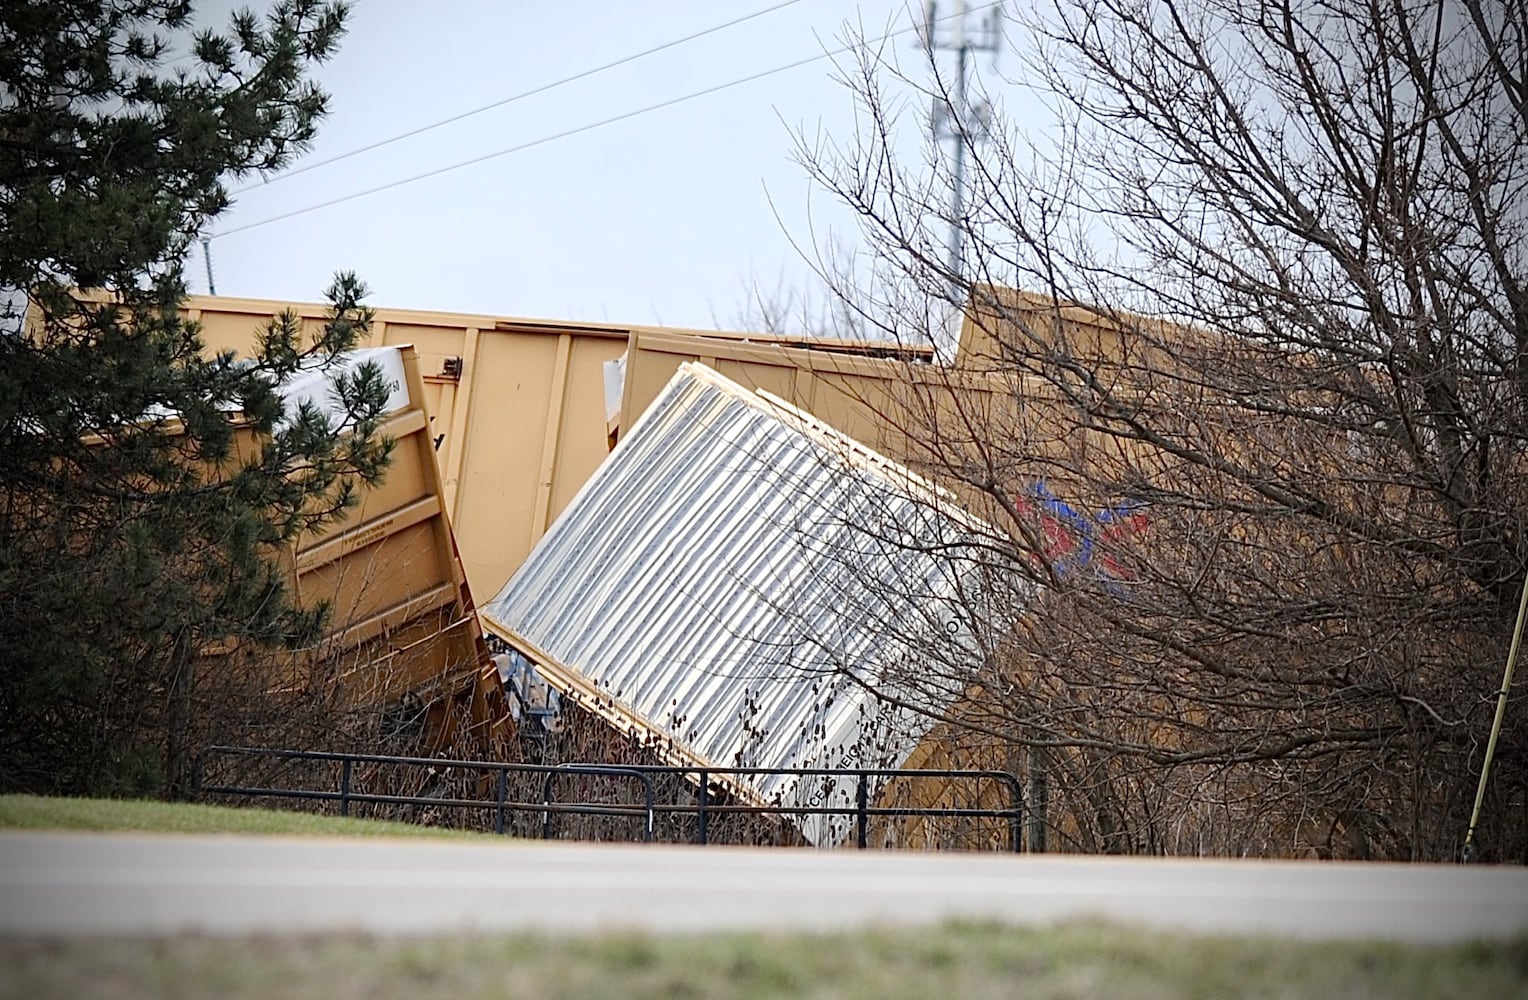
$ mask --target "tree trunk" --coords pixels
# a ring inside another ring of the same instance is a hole
[[[171,650],[171,681],[169,691],[169,723],[167,729],[165,796],[173,800],[187,799],[191,793],[190,726],[194,680],[194,660],[189,629],[183,628],[177,631]]]

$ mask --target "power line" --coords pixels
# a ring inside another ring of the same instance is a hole
[[[214,239],[241,233],[392,189],[593,130],[733,88],[855,50],[859,46],[851,44],[790,63],[574,128],[559,132],[418,174],[212,234],[209,238]],[[864,44],[875,45],[897,36],[924,29],[922,23],[889,32]],[[998,6],[1003,0],[991,0],[991,2],[972,7],[971,12]]]
[[[763,16],[800,2],[800,0],[785,0],[769,7],[662,44],[620,59],[534,88],[370,144],[324,159],[292,168],[270,178],[235,189],[231,194],[236,195],[350,158],[516,102],[589,77]]]

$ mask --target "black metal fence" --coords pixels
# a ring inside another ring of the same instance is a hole
[[[539,819],[539,836],[548,840],[559,834],[559,818],[568,815],[626,818],[639,824],[642,841],[655,841],[661,817],[683,817],[684,825],[667,827],[665,840],[712,843],[714,823],[734,816],[778,821],[786,817],[837,817],[852,823],[854,844],[868,848],[872,821],[907,819],[1002,822],[1002,849],[1023,851],[1024,808],[1020,783],[1012,773],[991,770],[719,768],[586,763],[534,764],[242,747],[216,746],[204,750],[195,763],[194,787],[201,797],[273,798],[337,804],[338,814],[349,817],[357,804],[372,805],[372,816],[389,807],[401,818],[418,818],[420,809],[435,814],[453,810],[489,819],[495,833],[531,833],[516,817]],[[794,776],[798,786],[815,779],[827,786],[853,781],[853,804],[747,803],[736,791],[747,777]],[[978,805],[878,804],[875,792],[890,783],[931,781],[971,784]],[[982,804],[993,785],[1001,789],[1007,806],[997,809]],[[639,799],[609,798],[613,785],[639,791]],[[685,789],[683,794],[659,796],[658,788]],[[580,793],[567,799],[559,795],[572,783]],[[368,782],[357,780],[360,768],[367,768]],[[604,790],[604,802],[592,796],[596,787]],[[540,799],[524,797],[535,788]]]

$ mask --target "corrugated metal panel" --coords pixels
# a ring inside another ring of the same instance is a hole
[[[897,766],[929,726],[926,720],[871,696],[864,686],[887,684],[907,667],[919,635],[956,635],[956,653],[975,657],[974,643],[961,640],[963,609],[953,596],[971,583],[961,543],[981,534],[980,525],[929,500],[932,490],[901,467],[868,451],[778,399],[748,392],[699,364],[686,364],[564,512],[484,614],[490,626],[547,666],[575,673],[588,684],[567,694],[614,700],[622,715],[674,742],[674,758],[720,766],[798,767]],[[790,779],[764,776],[741,790],[766,803],[851,803],[852,782],[798,789]],[[840,841],[848,824],[812,817],[797,824],[818,845]]]

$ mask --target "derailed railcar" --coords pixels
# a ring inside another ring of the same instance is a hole
[[[487,628],[532,661],[554,687],[623,731],[648,734],[657,753],[678,766],[707,771],[740,801],[781,811],[808,842],[829,847],[846,841],[859,789],[852,770],[902,767],[962,692],[934,690],[920,677],[919,658],[932,654],[981,662],[980,609],[995,584],[1011,584],[1015,575],[989,565],[991,529],[966,513],[937,488],[778,398],[744,389],[703,366],[684,364],[483,614]],[[843,774],[804,778],[767,770],[821,768]],[[871,775],[865,794],[878,795],[884,782]],[[790,812],[800,808],[844,810],[840,814]],[[758,774],[727,774],[727,768],[757,768]]]
[[[328,606],[328,630],[315,645],[274,653],[233,645],[207,652],[199,671],[259,671],[258,681],[274,706],[289,705],[294,713],[317,706],[337,716],[358,712],[411,718],[397,749],[486,753],[504,736],[508,721],[496,673],[493,669],[445,512],[439,475],[435,466],[416,352],[406,346],[355,350],[277,387],[290,412],[303,400],[325,408],[336,377],[368,363],[377,366],[393,389],[379,432],[394,442],[390,463],[380,483],[361,487],[357,504],[335,520],[299,538],[281,557],[289,592],[300,607]],[[237,429],[235,447],[242,452],[259,446],[248,430]]]

